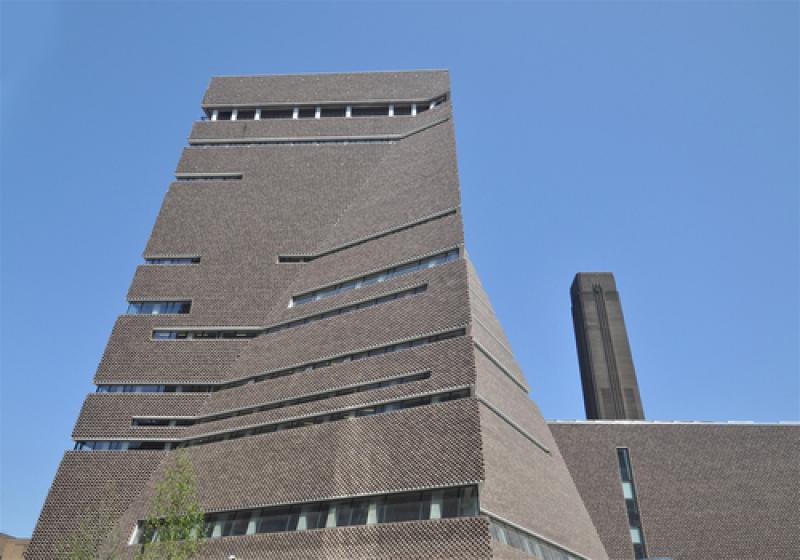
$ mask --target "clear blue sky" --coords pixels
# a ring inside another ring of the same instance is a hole
[[[610,270],[617,275],[647,416],[652,419],[794,421],[799,417],[798,304],[798,2],[724,2],[348,4],[272,3],[2,3],[2,486],[0,531],[29,536],[63,451],[71,446],[70,433],[116,317],[125,309],[125,295],[211,75],[431,68],[450,68],[468,248],[531,385],[532,395],[548,418],[583,418],[583,412],[567,290],[575,271]]]

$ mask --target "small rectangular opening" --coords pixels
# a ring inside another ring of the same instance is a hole
[[[269,109],[261,109],[261,119],[291,119],[293,115],[293,108],[271,108]]]
[[[217,116],[217,120],[231,120],[232,115],[232,111],[230,110],[219,110]]]
[[[388,105],[377,105],[375,106],[353,106],[351,113],[353,117],[365,117],[384,116],[388,116],[389,110]]]
[[[316,113],[316,107],[299,107],[298,118],[314,118]]]
[[[326,107],[324,105],[321,109],[321,118],[336,117],[345,117],[346,112],[346,108],[343,106],[339,107],[335,106],[330,106]]]
[[[411,116],[411,105],[395,105],[394,110],[394,116]]]
[[[255,116],[255,110],[239,110],[237,116],[237,120],[254,120]]]
[[[313,261],[313,257],[309,256],[278,256],[278,263],[301,263]]]

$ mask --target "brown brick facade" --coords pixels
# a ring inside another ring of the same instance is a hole
[[[218,385],[300,366],[318,366],[289,375],[207,393],[89,394],[72,435],[79,441],[185,439],[271,424],[299,417],[465,389],[465,398],[189,447],[202,504],[208,513],[477,484],[484,515],[211,539],[202,558],[232,554],[249,558],[502,558],[490,541],[487,515],[503,517],[579,557],[602,560],[607,556],[538,409],[527,398],[527,384],[465,252],[450,102],[427,109],[429,100],[450,95],[446,71],[223,78],[213,79],[203,103],[207,112],[262,104],[423,103],[427,111],[416,116],[255,121],[203,121],[195,123],[143,254],[147,257],[198,256],[196,264],[142,264],[136,271],[127,298],[140,301],[191,300],[190,314],[121,316],[116,322],[94,380],[103,385]],[[97,490],[112,480],[122,486],[113,503],[113,537],[127,539],[145,513],[154,489],[173,453],[130,450],[67,452],[35,530],[29,559],[53,558],[59,542],[75,527],[75,504],[88,509],[105,499]],[[134,417],[199,417],[416,372],[430,373],[419,381],[179,427],[131,425]],[[422,293],[248,339],[153,340],[153,329],[261,328],[345,307],[416,286],[426,286]],[[450,250],[458,250],[457,260],[395,276],[301,305],[290,305],[291,297],[400,266]],[[455,331],[455,337],[406,348],[413,341]],[[306,263],[280,263],[284,255],[316,255]],[[547,453],[520,433],[520,429],[551,450]],[[213,179],[215,173],[237,174],[228,180]],[[208,176],[202,180],[183,180],[191,173]],[[363,355],[340,363],[340,356]]]
[[[630,423],[554,422],[550,427],[609,555],[614,560],[632,560],[633,553],[621,485],[616,447],[629,448],[648,556],[667,557],[677,560],[792,560],[800,558],[800,492],[800,425],[753,425],[686,423]]]

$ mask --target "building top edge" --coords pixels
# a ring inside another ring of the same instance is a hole
[[[247,74],[213,75],[210,79],[225,78],[257,78],[274,77],[278,78],[285,77],[331,76],[363,75],[380,74],[403,74],[426,73],[440,73],[449,74],[449,69],[443,68],[432,68],[428,69],[420,68],[422,69],[400,70],[375,70],[359,71],[339,72],[335,71],[319,72],[274,73],[264,74]]]
[[[445,70],[412,70],[414,71],[333,73],[233,76],[216,76],[211,79],[203,100],[203,106],[215,105],[260,104],[278,104],[295,103],[302,104],[326,102],[334,100],[338,102],[354,102],[400,101],[412,99],[431,99],[439,95],[446,94],[450,89],[449,72]]]
[[[789,420],[785,421],[769,422],[759,422],[742,420],[720,421],[688,420],[576,420],[546,419],[547,424],[600,425],[664,425],[668,426],[681,425],[710,426],[800,426],[800,421]]]

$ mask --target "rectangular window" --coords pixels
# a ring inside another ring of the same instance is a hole
[[[310,106],[312,107],[299,107],[298,118],[315,118],[316,112],[316,107]]]
[[[636,560],[642,560],[647,557],[644,536],[641,524],[641,520],[629,451],[629,448],[617,448],[617,455],[620,471],[620,475],[622,487],[630,529],[632,543]]]
[[[196,264],[200,262],[200,257],[181,257],[177,258],[149,258],[145,259],[145,264],[162,265],[167,265],[192,264]]]
[[[255,110],[246,109],[248,110],[239,110],[237,114],[237,120],[255,120]]]
[[[563,549],[549,542],[544,541],[533,535],[494,519],[490,518],[490,533],[493,539],[499,542],[503,543],[532,555],[537,560],[578,560],[575,556],[567,552]]]
[[[421,493],[415,492],[387,496],[382,505],[378,518],[380,523],[401,522],[430,518],[431,492],[425,492]]]
[[[394,105],[394,116],[411,116],[411,105]]]
[[[388,116],[389,113],[389,109],[388,105],[376,105],[374,106],[352,106],[351,113],[351,117],[365,117]]]
[[[342,282],[337,284],[320,288],[311,292],[294,296],[290,300],[289,307],[296,306],[364,287],[423,269],[441,265],[459,258],[459,249],[453,249],[442,253],[393,267],[385,270]]]
[[[232,110],[220,110],[217,114],[217,120],[231,120],[232,116]]]
[[[269,109],[261,109],[261,119],[291,119],[293,115],[293,108],[271,108]]]
[[[342,106],[341,107],[333,106],[321,106],[321,118],[338,117],[346,117],[346,107]]]
[[[287,506],[278,508],[267,508],[262,511],[256,530],[257,532],[262,533],[284,532],[288,530],[292,519],[292,508]],[[296,525],[296,519],[291,528],[293,529]]]
[[[204,536],[213,539],[229,536],[248,535],[259,533],[269,533],[364,525],[382,523],[427,520],[432,495],[438,491],[430,491],[401,494],[380,495],[350,500],[341,500],[303,504],[275,506],[255,509],[206,514],[204,526]],[[158,541],[158,535],[144,530],[144,522],[139,521],[131,539],[131,544],[141,544]],[[377,504],[391,503],[389,516],[384,515],[379,517],[376,512]]]
[[[190,312],[191,305],[191,301],[139,301],[130,303],[126,314],[186,314]]]

